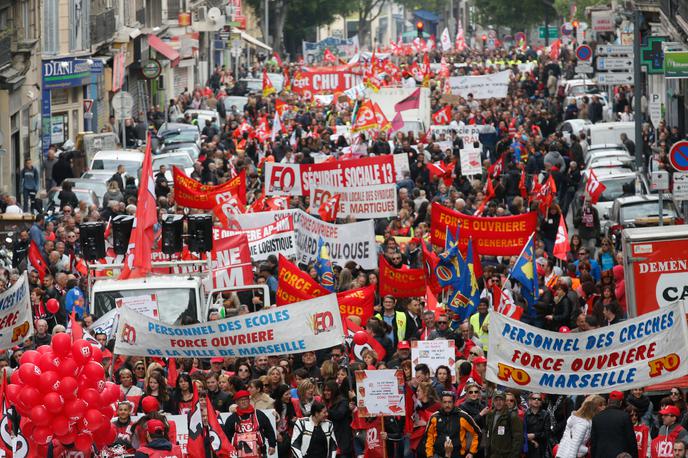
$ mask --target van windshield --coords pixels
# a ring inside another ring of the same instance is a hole
[[[142,289],[118,291],[99,291],[94,294],[94,315],[99,318],[115,307],[116,299],[129,298],[155,297],[157,303],[158,319],[164,323],[172,325],[179,325],[183,322],[187,324],[198,320],[196,298],[194,289],[190,288],[163,288],[159,289]]]

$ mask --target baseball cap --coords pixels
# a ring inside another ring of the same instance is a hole
[[[668,405],[659,411],[660,415],[671,415],[677,417],[681,416],[680,415],[680,411],[678,407],[670,405]]]
[[[398,344],[397,348],[400,349],[410,349],[410,343],[407,341],[400,341]]]
[[[615,390],[616,391],[612,391],[609,396],[609,399],[618,401],[622,401],[624,398],[624,396],[622,392]]]
[[[497,398],[500,398],[505,399],[505,394],[504,392],[500,390],[495,390],[492,397],[493,399]]]
[[[479,356],[473,359],[473,363],[476,364],[487,363],[487,359],[486,358],[482,356]]]
[[[213,357],[215,358],[211,358],[210,361],[212,363],[222,363],[224,362],[224,358],[220,357]]]
[[[236,392],[234,396],[234,400],[237,401],[242,398],[246,397],[250,397],[250,393],[248,391],[244,390],[240,390]]]
[[[150,434],[160,433],[164,432],[164,424],[161,420],[155,419],[151,419],[149,421],[148,419],[146,426],[147,428],[147,432]]]

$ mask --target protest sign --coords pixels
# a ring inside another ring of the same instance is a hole
[[[475,76],[458,76],[449,78],[449,82],[452,94],[467,98],[469,93],[477,100],[493,98],[503,98],[508,95],[509,81],[511,70],[506,70],[497,73]]]
[[[355,372],[358,412],[361,417],[388,416],[401,416],[405,415],[405,399],[404,388],[406,384],[404,380],[403,371],[399,370],[364,370]]]
[[[250,213],[235,216],[236,220],[242,229],[261,227],[291,215],[293,218],[296,235],[297,250],[296,263],[307,264],[315,261],[319,237],[322,237],[333,264],[343,266],[350,261],[354,261],[364,269],[368,270],[377,268],[377,245],[375,241],[374,222],[369,220],[345,224],[333,224],[322,221],[298,209],[292,209],[268,212]]]
[[[462,125],[453,127],[450,125],[432,125],[430,128],[430,133],[435,135],[436,140],[440,142],[441,135],[444,134],[446,139],[448,140],[452,139],[452,132],[456,132],[457,136],[461,138],[464,144],[464,148],[470,148],[475,147],[475,143],[479,143],[479,136],[480,130],[479,126],[473,125]]]
[[[682,370],[688,357],[688,329],[681,303],[675,303],[653,312],[609,326],[578,333],[565,333],[549,332],[512,319],[498,313],[491,315],[487,372],[486,379],[501,385],[534,392],[565,395],[600,394],[615,390],[626,391],[677,378],[685,374]]]
[[[33,320],[27,274],[25,272],[9,289],[0,294],[0,349],[5,350],[21,343],[28,337],[33,335]]]
[[[119,309],[124,306],[128,308],[144,315],[150,318],[158,319],[158,309],[157,294],[145,294],[136,296],[116,298],[115,303],[116,308]]]
[[[340,194],[339,207],[336,213],[338,217],[343,218],[350,216],[360,219],[370,219],[388,217],[393,217],[397,215],[397,194],[396,183],[377,185],[349,188],[320,185],[311,188],[310,197],[310,214],[317,214],[321,204],[336,195]]]
[[[398,297],[420,297],[425,296],[426,292],[425,275],[424,269],[395,268],[389,264],[384,256],[380,256],[379,263],[379,280],[380,296],[391,295]]]
[[[411,342],[412,376],[415,377],[415,366],[422,363],[428,365],[432,374],[435,374],[438,366],[448,366],[453,383],[456,381],[455,362],[456,362],[455,349],[455,343],[453,340],[437,339],[434,340],[427,340],[419,341],[415,340]]]
[[[187,176],[184,171],[173,165],[174,198],[177,204],[186,207],[200,209],[211,210],[217,205],[233,198],[239,203],[245,205],[246,203],[246,182],[245,171],[243,171],[234,178],[221,185],[213,186],[205,185]]]
[[[481,255],[508,256],[520,254],[525,244],[537,227],[537,212],[530,212],[520,215],[501,217],[476,217],[457,212],[441,205],[434,203],[432,207],[431,218],[431,241],[433,245],[444,248],[447,227],[451,233],[455,233],[460,224],[460,238],[458,242],[459,249],[465,252],[469,240],[472,236],[474,245]]]
[[[253,272],[248,244],[248,240],[246,234],[242,234],[221,238],[214,241],[211,257],[211,270],[208,277],[203,280],[206,291],[215,288],[223,288],[253,284]]]
[[[479,175],[482,173],[480,150],[471,147],[467,147],[467,148],[460,150],[460,155],[461,171],[462,175],[466,176],[470,176]]]
[[[298,196],[309,196],[311,187],[321,185],[348,188],[353,188],[365,186],[396,183],[394,156],[390,155],[383,155],[356,159],[324,162],[316,164],[286,164],[271,162],[265,163],[265,170],[264,191],[265,195]]]
[[[309,99],[318,94],[329,94],[340,93],[357,86],[363,82],[363,76],[347,71],[340,71],[319,70],[315,71],[296,71],[293,75],[291,82],[293,92]]]
[[[306,65],[312,65],[325,59],[324,55],[327,50],[336,56],[348,60],[356,55],[359,51],[359,45],[358,36],[355,35],[351,38],[344,39],[330,36],[317,42],[302,41],[302,54]]]
[[[254,262],[266,260],[269,256],[281,254],[288,257],[296,256],[296,235],[294,230],[293,217],[290,216],[258,228],[242,230],[229,230],[213,227],[213,236],[216,240],[241,234],[246,234],[251,258]]]
[[[230,318],[185,326],[171,326],[126,308],[120,309],[120,323],[116,334],[115,353],[125,355],[176,357],[200,357],[276,355],[319,350],[343,343],[344,333],[335,294],[321,297],[281,307],[265,309],[257,312]]]
[[[398,154],[392,154],[393,158],[396,177],[396,180],[399,181],[403,179],[406,172],[410,173],[410,167],[408,157],[408,155],[404,153],[400,153]],[[393,142],[390,143],[391,150],[394,150]]]

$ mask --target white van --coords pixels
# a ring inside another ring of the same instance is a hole
[[[593,125],[587,126],[589,145],[610,144],[621,144],[620,135],[624,133],[635,143],[635,122],[610,122],[608,123],[598,123]]]
[[[102,150],[95,154],[89,165],[89,170],[103,170],[110,171],[114,174],[119,164],[124,166],[127,175],[133,176],[138,178],[139,172],[142,167],[144,155],[141,151],[135,150]]]

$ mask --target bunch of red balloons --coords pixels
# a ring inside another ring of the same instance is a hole
[[[36,350],[28,350],[20,357],[20,365],[10,378],[11,383],[7,387],[7,397],[22,417],[20,428],[24,436],[39,444],[44,445],[55,439],[65,445],[72,445],[79,450],[88,451],[94,443],[100,449],[116,439],[116,432],[111,420],[115,412],[114,404],[120,397],[120,388],[112,382],[106,382],[100,349],[83,339],[72,342],[71,335],[59,332],[52,339],[51,345],[42,345]]]

